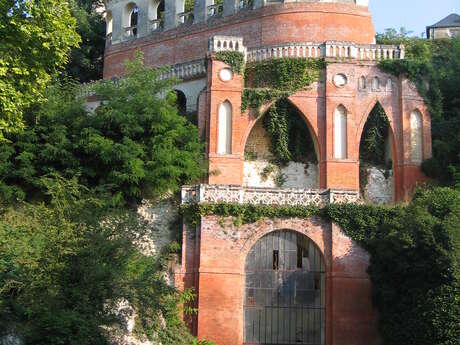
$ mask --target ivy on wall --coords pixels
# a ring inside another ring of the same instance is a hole
[[[221,61],[229,65],[234,73],[241,74],[244,72],[244,57],[243,53],[235,51],[223,51],[219,52],[217,52],[214,56],[216,60]]]
[[[365,124],[361,138],[359,154],[360,160],[362,162],[368,163],[377,166],[385,166],[386,143],[389,133],[389,126],[390,124],[385,112],[380,103],[377,103],[371,112]]]
[[[270,150],[274,157],[275,164],[284,165],[291,161],[308,163],[312,162],[316,163],[317,161],[314,145],[307,125],[293,105],[284,97],[273,104],[263,119],[263,124],[270,137]]]
[[[250,63],[246,65],[244,77],[245,77],[245,88],[242,99],[242,111],[252,108],[258,110],[262,104],[284,97],[287,97],[298,91],[306,88],[321,78],[322,72],[326,66],[326,62],[322,59],[298,58],[276,58],[260,62]]]

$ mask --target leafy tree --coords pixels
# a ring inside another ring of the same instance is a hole
[[[32,0],[28,1],[2,0],[0,5],[0,140],[2,140],[5,133],[15,131],[23,127],[22,117],[24,109],[34,102],[42,98],[42,92],[57,70],[66,64],[70,48],[76,47],[79,42],[79,37],[75,30],[75,19],[71,16],[67,0]]]
[[[460,232],[458,224],[460,223],[460,192],[451,188],[428,187],[417,191],[412,202],[406,206],[399,205],[394,207],[347,205],[330,205],[327,211],[332,220],[338,223],[348,236],[359,242],[371,255],[369,271],[372,282],[374,303],[379,314],[380,333],[384,345],[460,345]]]
[[[87,82],[102,79],[104,51],[105,45],[106,27],[102,9],[104,8],[104,3],[99,0],[69,0],[70,9],[72,16],[76,18],[77,23],[76,30],[81,38],[81,43],[78,47],[74,47],[71,51],[69,61],[66,66],[66,74],[72,78],[81,82]]]
[[[0,344],[5,335],[15,335],[26,345],[56,345],[60,344],[77,345],[108,345],[122,323],[123,315],[118,308],[121,302],[127,301],[136,309],[136,330],[151,339],[159,339],[165,344],[190,345],[194,341],[181,321],[177,306],[182,296],[165,282],[163,271],[167,256],[154,257],[143,255],[134,244],[146,235],[146,226],[132,212],[109,209],[100,199],[93,199],[86,189],[76,183],[76,179],[66,180],[54,175],[42,179],[50,199],[49,205],[39,204],[23,204],[19,207],[3,209],[0,218],[0,310]]]
[[[116,84],[110,81],[98,83],[96,90],[103,103],[93,114],[86,111],[82,104],[83,99],[74,97],[79,89],[70,84],[58,85],[48,89],[48,101],[28,113],[26,117],[27,128],[21,133],[9,135],[10,144],[0,145],[0,192],[6,201],[43,198],[44,187],[40,177],[52,172],[58,172],[67,177],[78,176],[80,183],[95,191],[110,195],[115,204],[136,201],[142,198],[177,191],[181,185],[199,178],[202,172],[202,147],[196,127],[178,114],[174,93],[169,92],[173,81],[159,79],[161,71],[143,66],[142,56],[138,56],[135,60],[127,63],[127,76]],[[160,94],[167,95],[161,99]]]

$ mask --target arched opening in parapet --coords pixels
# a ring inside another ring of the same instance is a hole
[[[320,250],[313,241],[303,234],[288,230],[278,230],[265,235],[256,242],[247,255],[245,263],[244,330],[244,344],[306,344],[325,345],[325,292],[326,278],[324,258]]]
[[[149,4],[148,11],[149,26],[151,31],[157,31],[163,28],[164,14],[165,8],[165,4],[164,0],[158,1],[160,0],[150,0]]]
[[[105,19],[106,21],[106,36],[109,40],[110,39],[112,38],[113,26],[113,19],[112,12],[107,10]]]
[[[376,203],[391,203],[394,199],[394,150],[393,135],[388,118],[381,104],[377,102],[368,117],[361,136],[359,152],[360,168],[360,188],[361,194],[365,201]]]
[[[255,124],[246,140],[243,184],[252,187],[266,187],[303,188],[307,189],[318,188],[319,184],[319,174],[317,145],[311,129],[304,115],[288,100],[282,99],[273,104],[270,108]]]
[[[123,24],[125,32],[125,37],[136,37],[138,32],[138,21],[139,9],[137,5],[135,3],[131,2],[131,3],[127,4],[124,11],[124,15]]]
[[[187,100],[185,95],[184,92],[183,92],[179,90],[174,90],[174,91],[176,95],[176,102],[179,114],[185,116],[186,116],[187,112]]]

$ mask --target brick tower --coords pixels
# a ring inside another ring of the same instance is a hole
[[[228,0],[214,4],[214,0],[195,0],[193,10],[185,12],[184,0],[107,0],[107,44],[104,67],[104,79],[123,75],[123,61],[133,56],[136,50],[143,51],[146,63],[152,66],[170,65],[170,70],[164,74],[182,80],[175,88],[183,110],[194,115],[205,144],[210,174],[200,185],[183,187],[182,203],[248,203],[278,205],[324,205],[337,202],[356,202],[360,196],[370,195],[370,201],[408,201],[417,183],[426,180],[420,168],[421,162],[431,156],[431,123],[427,108],[413,84],[406,79],[384,73],[377,65],[381,59],[404,59],[404,47],[376,45],[371,15],[366,0],[306,0],[302,1]],[[176,285],[180,288],[193,287],[197,293],[198,314],[189,322],[193,332],[201,338],[213,339],[220,345],[264,344],[359,345],[378,344],[378,338],[371,300],[371,286],[367,271],[369,255],[344,234],[336,224],[316,218],[266,219],[262,222],[237,226],[215,216],[203,216],[195,230],[184,225],[182,259],[175,275]],[[258,112],[253,109],[241,110],[242,96],[246,86],[243,77],[214,56],[221,51],[240,51],[247,63],[257,63],[280,58],[305,59],[323,59],[327,62],[320,78],[309,87],[289,95],[288,102],[305,124],[312,141],[314,161],[290,162],[277,170],[282,182],[270,170],[270,139],[263,125],[263,116],[274,103],[266,102]],[[376,103],[381,105],[389,122],[387,146],[390,175],[381,178],[371,166],[366,187],[360,185],[364,175],[360,164],[360,143],[367,120]]]

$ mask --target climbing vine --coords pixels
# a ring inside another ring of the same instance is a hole
[[[244,76],[245,78],[245,88],[242,98],[242,111],[252,108],[258,110],[260,106],[268,102],[289,96],[294,93],[307,87],[321,78],[321,74],[327,63],[321,59],[295,58],[277,58],[261,62],[250,63],[246,65]]]
[[[240,52],[234,51],[220,51],[222,52],[217,52],[214,56],[216,60],[221,61],[229,65],[234,73],[241,74],[244,72],[244,54]]]
[[[419,93],[424,99],[428,107],[429,112],[433,118],[439,118],[442,113],[442,96],[433,66],[429,63],[427,61],[410,59],[405,59],[403,60],[384,60],[379,63],[379,67],[386,72],[398,76],[405,75],[409,80],[415,84]]]
[[[264,126],[271,140],[270,150],[274,157],[274,162],[279,165],[284,165],[291,161],[308,163],[317,161],[314,145],[308,128],[305,122],[299,115],[297,111],[289,102],[285,97],[274,103],[263,119]]]

